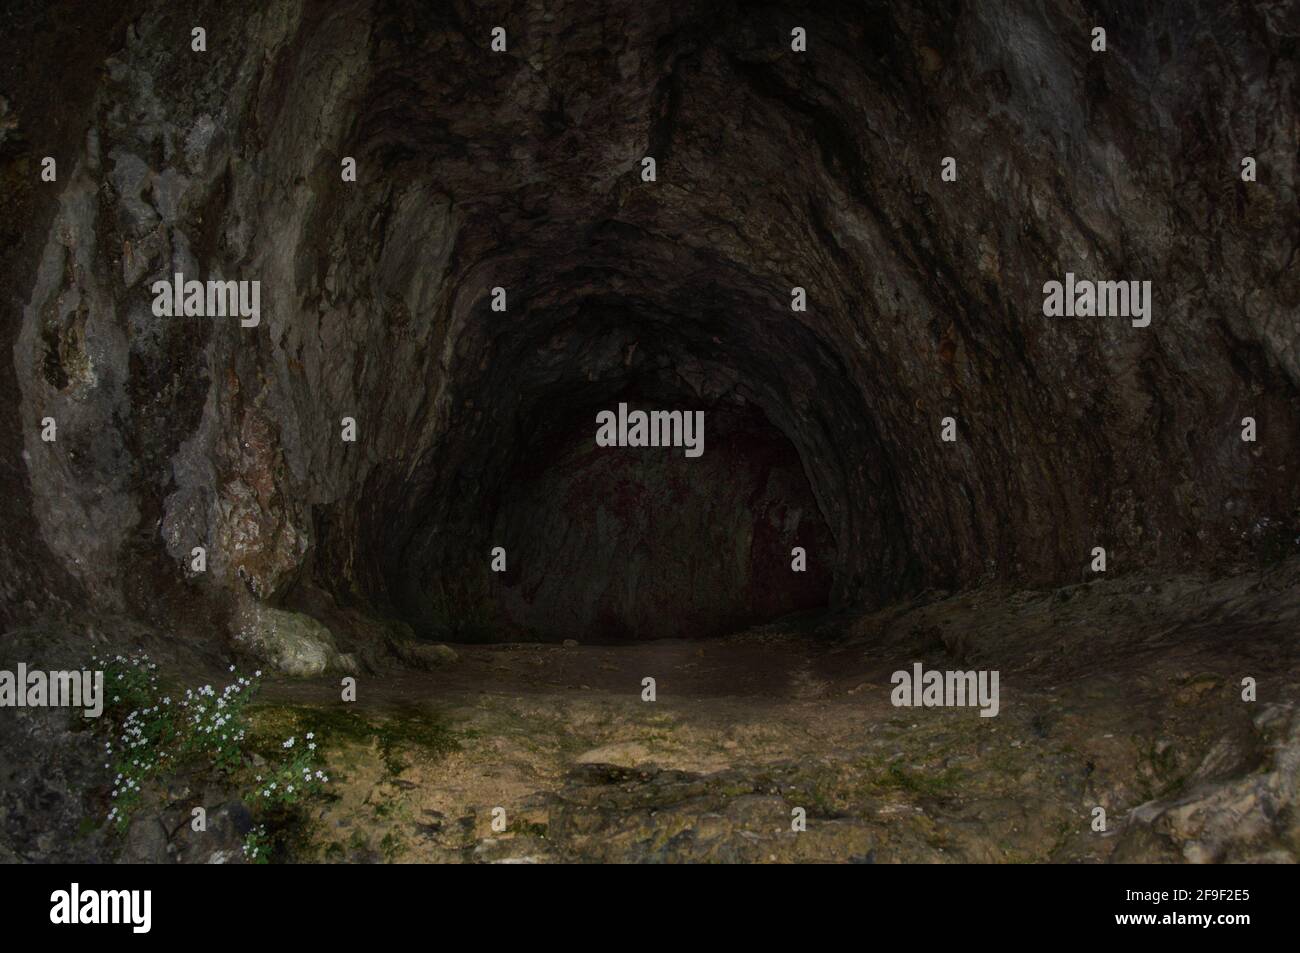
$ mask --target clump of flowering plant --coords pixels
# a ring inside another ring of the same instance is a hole
[[[259,864],[269,863],[271,848],[270,840],[265,823],[253,827],[246,836],[242,849],[244,858],[250,863]]]
[[[110,736],[105,744],[105,768],[114,773],[111,808],[106,820],[123,831],[144,801],[144,787],[150,779],[188,765],[201,765],[231,778],[247,764],[244,744],[249,732],[247,709],[259,689],[261,671],[249,676],[236,675],[236,666],[230,665],[231,681],[219,689],[210,683],[173,694],[160,685],[156,665],[147,655],[131,656],[93,657],[95,667],[104,669],[106,690],[105,721]],[[242,800],[266,808],[290,806],[311,795],[320,794],[329,777],[316,765],[317,741],[311,731],[302,740],[293,735],[282,743],[282,757],[262,767]],[[251,830],[245,845],[245,855],[255,862],[266,862],[270,842],[264,824]]]

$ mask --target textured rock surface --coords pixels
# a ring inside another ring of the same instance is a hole
[[[294,676],[317,676],[331,670],[351,671],[355,666],[349,656],[341,656],[332,634],[328,628],[310,616],[263,606],[249,608],[239,620],[235,638],[236,644],[281,673]]]
[[[95,724],[76,710],[53,708],[3,708],[0,714],[0,825],[0,862],[96,863],[111,859],[119,850],[102,819],[108,810],[111,773],[106,770],[103,735],[94,731]],[[13,671],[16,661],[25,661],[34,668],[73,670],[85,668],[93,655],[110,651],[154,655],[179,677],[216,670],[220,661],[209,643],[196,643],[122,617],[104,617],[92,625],[76,626],[57,624],[11,628],[3,633],[1,670]]]
[[[811,37],[808,55],[787,51],[792,16],[775,8],[652,6],[430,9],[416,3],[274,3],[205,9],[208,53],[189,51],[190,14],[159,3],[81,43],[96,69],[65,103],[41,99],[20,66],[9,66],[4,157],[24,251],[9,267],[6,332],[15,368],[6,426],[5,614],[13,618],[67,599],[146,613],[271,598],[314,584],[344,601],[417,619],[439,611],[430,594],[479,590],[494,511],[538,427],[584,422],[627,386],[651,386],[681,402],[743,399],[795,447],[833,541],[834,598],[856,603],[927,585],[1075,579],[1093,545],[1107,545],[1117,572],[1155,565],[1220,565],[1295,544],[1300,284],[1296,269],[1295,19],[1278,8],[1208,2],[1106,15],[1111,51],[1089,53],[1086,32],[1097,15],[1073,3],[916,8],[825,5],[798,18]],[[149,283],[174,272],[263,282],[262,323],[151,316]],[[1151,328],[1114,318],[1044,319],[1041,284],[1067,272],[1154,282]],[[60,53],[57,9],[44,46],[31,26],[30,72]],[[39,156],[59,151],[60,182],[33,185]],[[488,30],[500,20],[511,30],[509,54],[487,53]],[[619,568],[635,563],[632,534],[606,540]],[[209,548],[208,573],[193,579],[184,566],[193,545]],[[1258,158],[1259,183],[1238,180],[1241,155]],[[959,421],[957,445],[936,439],[944,415]],[[1260,421],[1257,445],[1237,439],[1244,415]],[[959,181],[940,183],[938,161],[958,157]],[[340,182],[341,156],[358,158],[359,182]],[[44,415],[59,420],[57,445],[38,439]],[[509,312],[489,310],[491,287],[508,288]],[[788,309],[793,285],[808,289],[808,313]],[[342,416],[358,420],[358,443],[338,439]],[[641,182],[639,160],[655,155],[659,181]]]

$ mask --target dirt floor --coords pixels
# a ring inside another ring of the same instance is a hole
[[[937,593],[874,615],[765,627],[710,642],[675,640],[620,646],[516,644],[454,647],[458,658],[430,671],[358,676],[356,702],[341,702],[338,677],[268,683],[257,715],[266,731],[317,726],[331,775],[331,798],[312,813],[294,859],[353,861],[822,861],[899,862],[1294,861],[1300,854],[1295,798],[1300,768],[1300,586],[1296,564],[1217,581],[1193,577],[1101,581],[1050,592],[983,591],[947,597]],[[983,718],[977,708],[894,707],[890,674],[916,662],[929,668],[999,671],[1000,712]],[[1242,700],[1245,678],[1255,679],[1257,700]],[[655,701],[642,700],[646,677],[655,678]]]

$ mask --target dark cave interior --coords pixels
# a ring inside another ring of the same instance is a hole
[[[383,525],[404,527],[384,541],[382,592],[418,630],[447,637],[447,616],[457,631],[593,640],[721,634],[794,611],[828,605],[836,542],[818,504],[825,497],[842,513],[839,473],[806,469],[795,440],[827,448],[832,436],[794,417],[787,381],[799,353],[792,342],[778,361],[754,348],[727,348],[721,336],[743,341],[748,332],[720,308],[701,318],[678,311],[642,318],[646,303],[605,293],[573,307],[480,317],[499,324],[481,377],[465,383],[465,421],[451,433],[466,455],[436,462],[422,478],[437,482],[396,492],[411,507],[398,518],[382,510],[374,515]],[[607,449],[594,445],[597,413],[620,405],[703,414],[705,430],[700,458],[675,448]],[[499,544],[506,552],[506,572],[493,574],[487,554]],[[807,571],[791,572],[793,547],[812,554]],[[585,279],[601,287],[617,282],[610,275],[592,274]]]

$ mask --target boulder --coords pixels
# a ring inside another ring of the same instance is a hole
[[[460,656],[446,644],[421,642],[410,640],[396,640],[391,644],[395,654],[406,664],[423,670],[429,670],[457,662]]]
[[[357,665],[340,656],[330,629],[315,619],[300,613],[273,608],[258,604],[244,611],[236,629],[235,641],[274,671],[296,677],[316,677],[331,671],[355,671]]]

